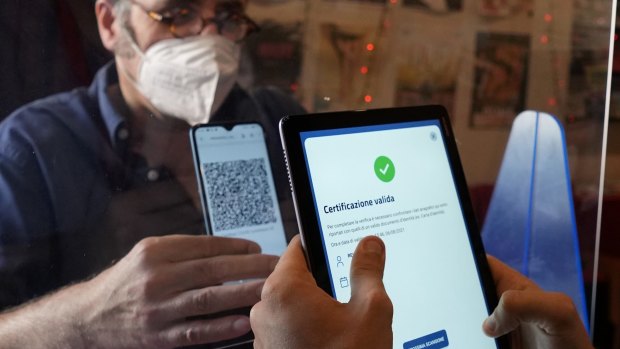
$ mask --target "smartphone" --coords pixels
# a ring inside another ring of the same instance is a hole
[[[484,335],[481,328],[483,321],[497,305],[497,296],[476,223],[465,180],[446,110],[440,106],[413,107],[330,113],[285,117],[280,124],[281,136],[289,170],[297,218],[308,263],[318,285],[339,301],[346,302],[350,299],[350,265],[356,245],[366,235],[376,235],[382,238],[386,246],[385,287],[394,305],[393,330],[393,349],[442,348],[446,347],[488,349],[508,348],[506,338],[495,340]]]
[[[287,244],[263,128],[259,123],[220,123],[198,125],[191,128],[190,136],[199,190],[207,233],[212,235],[247,239],[258,243],[265,254],[281,255]]]

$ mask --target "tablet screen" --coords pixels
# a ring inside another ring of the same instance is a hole
[[[335,298],[346,303],[350,297],[349,268],[357,242],[366,235],[378,235],[385,241],[387,256],[384,283],[394,306],[393,330],[394,334],[394,348],[409,349],[454,348],[497,348],[495,341],[483,335],[481,326],[488,313],[477,268],[439,120],[422,121],[316,131],[301,132],[300,135],[332,288]]]

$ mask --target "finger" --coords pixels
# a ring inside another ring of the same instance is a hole
[[[383,288],[383,284],[382,280],[385,262],[385,247],[381,239],[375,236],[368,236],[361,240],[354,253],[351,265],[351,272],[352,299],[359,294],[363,295],[370,290],[378,288]]]
[[[299,275],[306,275],[311,278],[313,278],[308,268],[305,257],[302,245],[300,236],[296,235],[290,242],[288,247],[280,258],[280,259],[274,271],[286,273],[299,273]]]
[[[253,348],[256,349],[261,349],[265,348],[265,347],[262,342],[262,340],[255,338],[253,342]]]
[[[280,344],[286,342],[286,332],[291,332],[290,329],[283,328],[277,325],[282,322],[282,318],[278,319],[280,313],[276,314],[272,311],[270,306],[262,301],[253,306],[250,312],[250,319],[252,330],[254,333],[254,342],[253,344],[255,349],[264,349],[284,347]]]
[[[365,302],[369,300],[384,308],[388,311],[391,318],[391,309],[392,305],[386,292],[382,281],[385,264],[385,246],[382,240],[375,236],[368,236],[361,240],[354,253],[351,266],[351,299],[350,303]]]
[[[540,290],[540,288],[533,282],[515,270],[511,268],[494,257],[487,254],[487,258],[496,287],[498,295],[500,295],[506,291],[511,290]]]
[[[235,281],[248,279],[265,278],[269,276],[273,271],[278,261],[278,256],[258,254],[252,254],[248,255],[226,255],[202,259],[197,259],[174,264],[166,271],[174,281],[170,283],[174,292],[201,288],[215,285],[230,281]]]
[[[568,296],[558,293],[554,293],[534,290],[526,290],[522,291],[512,290],[504,293],[501,297],[498,306],[490,316],[483,322],[483,330],[489,336],[494,337],[498,337],[513,331],[522,325],[527,323],[535,325],[542,329],[548,334],[560,333],[568,330],[572,328],[576,329],[580,327],[580,321],[574,306],[571,300]]]
[[[238,337],[248,333],[251,329],[248,316],[236,315],[238,316],[230,316],[209,320],[196,320],[181,323],[161,332],[159,336],[159,345],[153,347],[177,347],[217,342]]]
[[[262,337],[267,335],[269,333],[267,329],[270,323],[269,319],[264,317],[269,315],[271,312],[268,311],[265,302],[259,301],[251,308],[249,317],[250,317],[251,328],[254,333],[254,349],[264,348],[263,343]]]
[[[185,292],[176,297],[174,301],[167,305],[162,305],[162,310],[167,316],[171,320],[195,316],[213,314],[228,310],[252,306],[260,300],[260,294],[264,281],[262,280],[256,280],[234,285],[228,285],[214,286]]]
[[[160,237],[151,237],[141,240],[134,248],[134,253],[140,255],[144,258],[159,260],[163,260],[171,263],[203,258],[207,258],[220,255],[232,255],[251,254],[260,252],[260,248],[257,243],[242,239],[208,236],[176,235],[168,235]]]

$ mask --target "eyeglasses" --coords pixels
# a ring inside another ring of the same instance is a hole
[[[200,16],[200,9],[196,6],[183,6],[173,8],[164,12],[158,12],[147,10],[139,3],[134,0],[129,0],[143,11],[153,20],[161,23],[167,25],[172,35],[178,38],[182,38],[199,35],[207,25],[215,24],[219,34],[235,42],[241,42],[249,35],[260,30],[259,26],[243,12],[243,5],[237,1],[230,1],[218,3],[215,10],[215,16],[210,18],[204,18]]]

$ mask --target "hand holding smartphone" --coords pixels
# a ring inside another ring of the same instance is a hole
[[[263,254],[281,255],[287,246],[284,228],[277,196],[263,128],[259,123],[220,123],[197,125],[190,129],[190,140],[207,234],[216,236],[241,238],[253,241],[259,244]],[[254,340],[253,332],[239,338],[213,344],[213,348],[246,347]],[[228,312],[249,315],[249,308]]]

